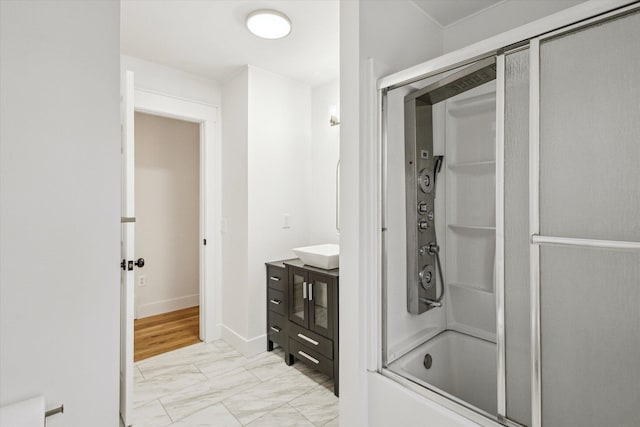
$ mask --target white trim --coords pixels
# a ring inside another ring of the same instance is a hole
[[[506,417],[506,357],[504,292],[505,294],[505,278],[504,247],[505,243],[504,228],[504,170],[505,94],[505,54],[497,55],[496,72],[496,148],[495,157],[496,161],[495,178],[496,185],[495,252],[495,292],[497,313],[496,318],[497,370],[497,410],[498,416]]]
[[[585,247],[610,249],[629,250],[640,250],[640,242],[626,241],[617,241],[577,238],[559,237],[547,236],[533,235],[530,242],[534,245],[555,245],[562,246]]]
[[[544,34],[539,37],[540,41],[544,41],[571,33],[598,23],[602,23],[608,19],[621,16],[625,14],[637,12],[640,7],[638,0],[633,0],[635,1],[625,7],[610,11],[610,12],[589,18],[581,21]]]
[[[200,304],[199,294],[193,294],[176,298],[163,300],[140,305],[136,310],[137,314],[136,318],[139,319],[155,315],[161,314],[192,307],[197,306]]]
[[[384,91],[378,91],[378,116],[380,133],[379,137],[380,155],[380,169],[379,173],[380,183],[380,225],[381,229],[380,250],[380,287],[377,291],[380,299],[378,306],[371,309],[378,310],[378,322],[380,330],[380,334],[378,340],[380,346],[376,351],[378,352],[377,363],[379,372],[388,362],[388,356],[387,321],[388,313],[387,302],[388,268],[387,261],[388,257],[387,230],[388,164],[388,110],[388,94]]]
[[[250,339],[246,339],[241,335],[232,329],[225,325],[221,325],[221,333],[222,339],[245,356],[246,357],[250,357],[264,352],[266,349],[267,334],[263,334]]]
[[[380,292],[381,288],[381,211],[380,182],[378,178],[380,174],[380,140],[378,92],[376,88],[375,65],[374,59],[369,58],[366,63],[366,79],[363,84],[367,89],[366,116],[376,118],[368,123],[371,125],[364,129],[362,141],[366,141],[374,149],[361,149],[361,205],[377,207],[360,214],[360,225],[365,239],[360,246],[363,263],[361,271],[361,282],[373,284],[366,287],[364,296],[368,309],[363,309],[363,315],[366,319],[366,366],[369,371],[377,371],[380,366],[381,354],[378,349],[380,348],[381,324]]]
[[[540,76],[540,42],[538,38],[530,41],[530,57],[529,130],[529,230],[530,236],[539,234],[540,223],[539,218],[539,118],[540,94],[539,90]],[[531,389],[532,427],[542,427],[541,392],[540,301],[540,247],[535,245],[530,245],[530,284],[531,318]]]
[[[494,54],[500,49],[541,35],[595,16],[632,3],[637,0],[591,0],[522,26],[428,61],[395,73],[382,78],[378,82],[378,89],[394,87],[424,78],[431,75],[464,65]]]
[[[140,88],[136,88],[136,92],[143,92],[154,95],[158,95],[167,98],[188,102],[193,104],[197,104],[209,107],[219,108],[219,105],[208,103],[203,101],[188,99],[189,98],[180,97],[175,95],[169,94],[163,92],[139,87]]]
[[[200,239],[207,239],[207,247],[200,242],[200,339],[210,342],[220,338],[220,329],[217,325],[221,324],[221,265],[222,247],[217,225],[221,220],[221,200],[222,196],[221,177],[221,143],[219,135],[219,111],[217,107],[194,101],[142,89],[135,89],[135,111],[177,119],[200,123]]]

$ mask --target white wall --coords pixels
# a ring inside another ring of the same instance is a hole
[[[47,409],[64,404],[65,412],[49,419],[47,426],[118,426],[120,249],[120,139],[119,2],[109,1],[1,1],[0,6],[0,119],[2,123],[0,134],[0,231],[0,405],[44,393]]]
[[[222,98],[221,87],[218,82],[179,70],[131,56],[121,55],[122,68],[134,72],[135,76],[134,82],[136,89],[142,89],[162,93],[194,101],[197,101],[213,105],[219,106]]]
[[[309,236],[308,185],[311,176],[310,153],[311,140],[310,133],[311,90],[308,85],[249,65],[244,71],[223,86],[223,185],[225,189],[223,212],[228,231],[223,235],[224,266],[223,275],[223,337],[246,356],[264,351],[265,345],[266,313],[265,262],[294,257],[291,248],[307,245]],[[284,227],[284,214],[289,215],[289,227]]]
[[[544,17],[583,2],[586,0],[509,0],[498,3],[494,6],[446,27],[444,31],[444,52],[450,52],[460,48]]]
[[[261,344],[260,349],[264,349],[264,337],[266,329],[266,312],[265,261],[293,258],[292,248],[308,245],[309,239],[309,209],[316,209],[308,203],[311,174],[310,154],[311,142],[311,91],[308,85],[256,67],[249,67],[249,148],[248,155],[249,265],[249,298],[244,303],[249,315],[248,338]],[[289,214],[290,227],[284,228],[284,214]]]
[[[248,273],[247,269],[248,251],[248,109],[249,102],[248,85],[248,67],[242,71],[222,87],[222,102],[224,106],[222,110],[222,183],[223,187],[222,198],[222,266],[222,299],[224,303],[222,316],[223,330],[223,338],[237,347],[244,347],[248,322],[246,303],[248,296]]]
[[[336,168],[339,157],[340,143],[340,126],[329,126],[330,108],[335,107],[339,118],[339,106],[340,100],[339,89],[339,79],[329,83],[312,88],[311,95],[311,145],[310,160],[311,178],[309,184],[309,189],[306,193],[309,200],[309,244],[338,243],[339,235],[336,229],[335,211],[336,207]]]
[[[144,257],[146,262],[144,268],[135,269],[135,291],[136,317],[141,318],[199,305],[199,289],[200,149],[200,124],[141,113],[135,113],[135,178],[136,212],[135,257]],[[141,277],[144,281],[144,286],[140,286]]]
[[[375,80],[385,74],[402,69],[442,54],[442,36],[440,28],[411,2],[394,0],[370,2],[366,1],[341,2],[340,15],[341,47],[341,142],[340,155],[342,168],[340,204],[341,226],[340,347],[341,396],[340,403],[341,425],[365,425],[381,416],[388,407],[370,399],[367,373],[370,339],[378,333],[377,326],[368,317],[368,309],[376,304],[375,285],[379,279],[376,274],[379,269],[378,177],[376,167],[378,160],[376,142],[376,103]],[[394,425],[406,425],[416,416],[395,412]],[[374,59],[370,75],[368,58]]]

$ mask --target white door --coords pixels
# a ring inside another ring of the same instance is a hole
[[[132,426],[133,361],[133,351],[134,347],[133,334],[134,304],[134,252],[135,220],[134,197],[134,75],[132,71],[127,71],[122,82],[122,147],[121,151],[122,159],[122,202],[121,235],[121,257],[122,261],[121,278],[121,331],[120,354],[120,414],[125,426]]]

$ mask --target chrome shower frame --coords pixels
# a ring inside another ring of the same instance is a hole
[[[535,22],[425,63],[380,79],[377,86],[379,103],[381,166],[381,209],[382,213],[381,242],[381,286],[380,293],[382,312],[380,318],[380,352],[378,372],[411,390],[483,426],[521,426],[506,417],[506,369],[504,273],[504,85],[505,53],[524,48],[530,48],[530,173],[529,228],[530,244],[531,348],[531,387],[532,427],[542,427],[541,364],[540,331],[540,245],[551,245],[612,248],[623,250],[640,251],[640,242],[609,241],[541,236],[539,230],[539,51],[540,41],[575,31],[598,22],[609,20],[637,11],[640,7],[637,0],[619,0],[599,4],[595,2],[569,11],[561,17],[552,17]],[[496,246],[497,359],[498,372],[497,385],[497,417],[489,414],[461,400],[433,388],[424,387],[387,369],[386,365],[387,331],[386,320],[387,270],[386,263],[387,245],[385,215],[387,208],[387,103],[388,92],[411,84],[489,58],[495,58],[497,78],[496,106],[497,110],[496,131]]]

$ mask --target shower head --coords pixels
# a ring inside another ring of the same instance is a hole
[[[446,77],[418,91],[411,93],[405,97],[405,103],[408,99],[412,98],[425,104],[433,105],[482,85],[496,79],[496,60],[494,56],[478,62],[473,65]]]

